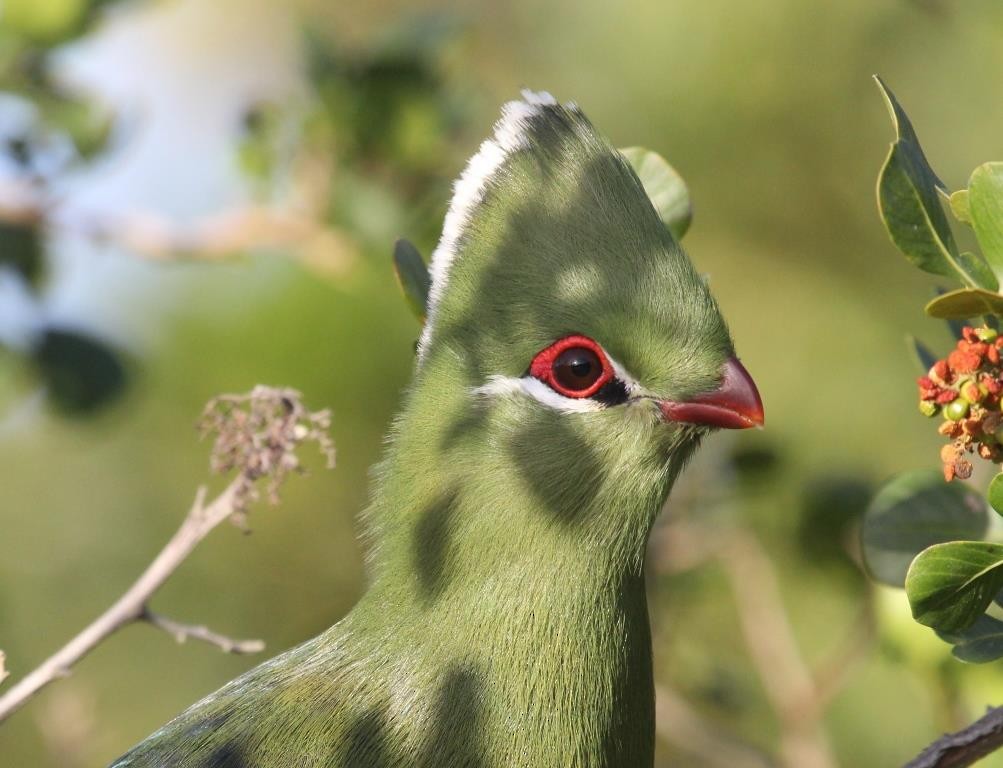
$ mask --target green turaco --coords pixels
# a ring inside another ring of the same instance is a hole
[[[372,584],[349,615],[321,635],[253,669],[191,707],[114,763],[115,768],[488,768],[578,766],[583,768],[652,766],[654,740],[652,662],[643,570],[647,537],[675,479],[707,430],[761,425],[763,408],[753,382],[735,357],[728,330],[705,284],[659,218],[635,173],[575,106],[529,92],[504,107],[501,119],[460,177],[430,266],[431,286],[414,378],[380,466],[366,517]]]

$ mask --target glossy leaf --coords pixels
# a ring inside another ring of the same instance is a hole
[[[928,272],[957,279],[970,286],[983,286],[977,275],[972,274],[960,259],[937,189],[947,191],[927,161],[914,130],[901,106],[880,78],[875,78],[885,98],[897,134],[879,176],[878,187],[878,205],[885,226],[895,244],[914,265]]]
[[[963,288],[943,294],[932,300],[925,306],[925,311],[929,316],[945,319],[965,319],[987,314],[1003,315],[1003,295],[992,291],[979,288]]]
[[[401,238],[395,243],[393,258],[395,273],[410,307],[419,320],[424,323],[427,311],[427,305],[431,282],[430,276],[424,261],[415,246],[406,239]]]
[[[991,482],[988,489],[987,496],[990,506],[999,514],[1003,515],[1003,473],[998,473]]]
[[[989,162],[978,167],[973,173],[969,181],[968,200],[971,222],[984,256],[997,275],[1003,275],[1003,162]]]
[[[953,645],[952,654],[959,660],[970,663],[986,663],[1003,658],[1003,621],[984,614],[977,618],[975,622],[965,630],[952,633],[939,633],[940,637]]]
[[[910,567],[905,580],[906,591],[915,620],[944,633],[953,633],[967,629],[981,616],[1003,586],[1003,544],[980,541],[952,541],[931,546],[918,555]]]
[[[863,555],[866,568],[875,580],[893,586],[902,587],[910,564],[916,555],[934,544],[961,539],[979,539],[985,534],[989,521],[986,503],[979,493],[963,483],[946,483],[939,471],[921,470],[899,474],[882,488],[872,501],[865,514],[861,531]]]
[[[125,368],[118,355],[103,342],[73,330],[51,328],[44,331],[31,356],[46,386],[50,400],[57,409],[69,415],[84,415],[112,402],[124,391],[127,379]]]
[[[925,375],[938,359],[936,355],[921,341],[912,335],[908,335],[906,338],[908,346],[917,365],[921,374]]]
[[[636,173],[661,220],[677,240],[681,240],[687,231],[692,221],[692,208],[688,188],[679,173],[659,154],[641,147],[632,147],[619,150]]]

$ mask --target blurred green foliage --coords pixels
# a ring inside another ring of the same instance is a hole
[[[859,0],[821,5],[790,0],[682,5],[632,0],[615,13],[598,0],[469,4],[444,14],[428,3],[416,26],[413,3],[380,2],[352,7],[320,2],[278,7],[308,29],[303,50],[306,96],[292,105],[249,98],[242,120],[234,120],[233,154],[254,176],[248,183],[272,199],[296,163],[325,170],[324,223],[357,244],[361,255],[351,272],[334,280],[295,261],[254,254],[239,261],[163,264],[156,341],[130,355],[131,395],[81,420],[50,413],[24,415],[22,404],[41,374],[22,350],[0,357],[2,504],[0,508],[0,642],[14,677],[37,663],[114,599],[173,531],[206,473],[206,454],[190,428],[207,398],[262,382],[299,388],[309,406],[334,409],[339,469],[291,481],[281,508],[252,510],[250,537],[224,528],[213,535],[156,598],[159,610],[239,636],[262,636],[275,653],[329,626],[349,609],[364,585],[364,545],[357,542],[356,516],[365,503],[367,475],[409,376],[418,329],[393,278],[390,255],[398,235],[431,254],[448,200],[450,183],[496,118],[499,104],[527,85],[576,101],[617,146],[647,146],[669,159],[689,184],[696,214],[685,245],[722,304],[743,360],[761,387],[770,421],[764,433],[710,439],[672,499],[665,527],[686,520],[722,533],[747,528],[769,554],[784,608],[805,663],[824,674],[846,640],[864,640],[823,718],[833,765],[874,768],[903,763],[938,733],[964,724],[1000,695],[1003,680],[995,666],[961,666],[931,631],[914,623],[902,592],[872,587],[859,578],[855,543],[863,489],[903,469],[936,465],[937,437],[915,413],[912,364],[900,340],[909,331],[942,348],[948,333],[918,309],[934,282],[897,259],[874,212],[873,182],[887,125],[869,78],[878,70],[896,87],[940,168],[975,168],[996,144],[1003,106],[990,98],[1003,63],[999,40],[1003,11],[993,0],[953,3]],[[56,768],[102,764],[197,698],[257,662],[196,646],[175,647],[166,636],[138,625],[120,633],[0,729],[0,763]],[[740,629],[740,605],[719,558],[685,567],[652,569],[649,577],[657,683],[678,693],[711,731],[775,756],[785,730]],[[71,135],[74,165],[116,160],[104,107],[52,83],[44,64],[59,42],[99,33],[104,22],[95,5],[45,1],[19,4],[39,15],[19,28],[0,21],[0,84],[37,109],[36,128],[16,152]],[[44,288],[59,246],[42,228],[41,260],[15,256],[17,235],[0,238],[0,256]],[[714,758],[660,735],[659,765],[711,766]],[[874,643],[856,621],[869,605],[877,628]],[[191,46],[212,46],[219,30],[208,28]],[[246,2],[233,12],[256,13],[269,4]],[[134,3],[114,5],[116,15],[139,11]],[[19,377],[8,357],[27,360]],[[87,333],[115,350],[119,341]]]

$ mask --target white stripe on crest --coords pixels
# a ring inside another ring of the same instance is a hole
[[[418,345],[417,355],[419,367],[434,330],[438,306],[448,281],[450,266],[457,253],[460,239],[473,209],[481,202],[488,181],[509,155],[527,146],[525,131],[528,120],[542,112],[543,107],[557,105],[556,99],[548,93],[523,90],[523,101],[510,101],[503,106],[502,115],[495,125],[493,137],[483,142],[454,185],[454,192],[444,223],[441,238],[432,256],[429,268],[431,283],[425,323]]]

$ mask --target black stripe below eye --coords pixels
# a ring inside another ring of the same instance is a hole
[[[613,378],[606,384],[599,389],[590,399],[594,400],[601,403],[606,406],[613,406],[621,404],[627,401],[628,395],[626,384],[619,379]]]

